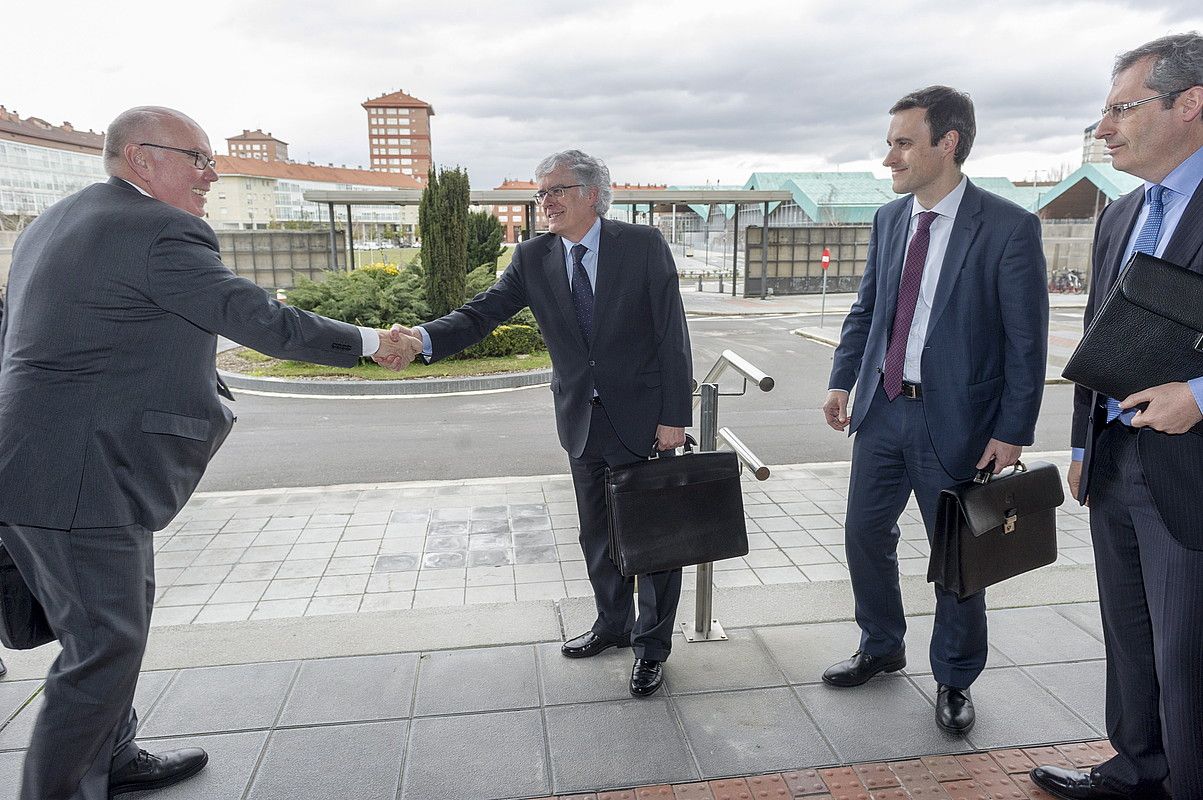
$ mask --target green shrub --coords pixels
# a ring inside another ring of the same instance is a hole
[[[399,272],[393,265],[370,265],[350,272],[327,272],[321,281],[302,280],[297,286],[287,292],[287,301],[298,308],[357,325],[376,328],[387,328],[395,322],[408,326],[427,320],[430,314],[425,298],[425,289],[421,269],[412,267]]]
[[[499,326],[480,342],[452,357],[460,359],[495,357],[534,353],[545,349],[544,343],[537,329],[527,325],[514,325],[508,324]]]

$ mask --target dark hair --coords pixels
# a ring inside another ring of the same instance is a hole
[[[900,111],[918,108],[925,109],[927,122],[931,130],[932,146],[936,145],[950,130],[960,134],[953,159],[959,165],[964,163],[970,153],[976,132],[975,116],[973,104],[968,94],[946,86],[936,85],[917,90],[906,95],[897,101],[888,112],[892,115]]]
[[[1171,96],[1162,98],[1163,108],[1170,108],[1177,99],[1177,92],[1198,85],[1203,85],[1203,37],[1196,32],[1165,36],[1142,45],[1117,57],[1112,73],[1113,79],[1140,61],[1150,58],[1154,60],[1150,74],[1145,84],[1151,90],[1158,93],[1175,92]]]

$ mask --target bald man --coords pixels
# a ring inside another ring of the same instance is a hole
[[[112,795],[170,786],[202,770],[208,755],[196,748],[153,755],[134,742],[137,718],[131,705],[148,634],[155,590],[153,532],[164,528],[185,504],[235,420],[219,397],[214,352],[218,333],[272,356],[350,367],[363,355],[399,370],[420,350],[420,341],[334,321],[280,304],[255,284],[232,273],[221,263],[214,233],[203,219],[206,192],[218,177],[207,137],[197,123],[171,108],[139,107],[120,114],[107,129],[104,161],[110,180],[86,188],[47,209],[15,243],[0,337],[0,538],[43,608],[63,650],[51,667],[22,773],[21,800],[105,800]]]

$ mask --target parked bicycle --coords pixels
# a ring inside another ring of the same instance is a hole
[[[1050,276],[1048,287],[1050,292],[1079,294],[1085,290],[1085,282],[1081,273],[1077,270],[1070,269],[1053,272]]]

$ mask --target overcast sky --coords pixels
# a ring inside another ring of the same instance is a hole
[[[1195,0],[934,2],[837,0],[606,1],[597,3],[356,0],[206,0],[200,3],[46,2],[6,3],[0,103],[23,114],[101,131],[118,111],[136,104],[164,104],[186,111],[205,127],[217,152],[225,152],[225,137],[259,127],[287,141],[293,160],[352,165],[368,164],[365,100],[399,88],[434,105],[432,140],[436,162],[467,167],[474,188],[490,188],[506,177],[529,178],[536,162],[550,151],[576,147],[605,158],[619,182],[742,184],[751,171],[871,170],[880,176],[889,105],[907,91],[937,82],[967,90],[977,103],[978,135],[966,172],[1022,179],[1079,166],[1082,130],[1098,118],[1115,54],[1166,33],[1203,29],[1203,5]]]

